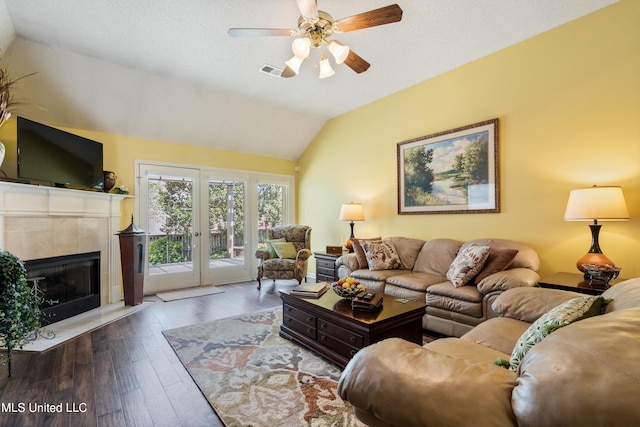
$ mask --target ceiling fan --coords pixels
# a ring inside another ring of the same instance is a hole
[[[319,68],[319,78],[325,78],[335,74],[323,49],[325,45],[334,58],[337,64],[344,63],[357,73],[362,73],[370,67],[369,63],[337,40],[329,38],[334,34],[352,31],[401,21],[403,10],[396,4],[357,14],[353,16],[336,20],[328,13],[317,9],[316,0],[296,0],[301,15],[298,20],[298,29],[266,28],[232,28],[228,30],[228,34],[233,37],[291,36],[296,37],[292,44],[294,56],[285,62],[286,66],[278,75],[288,78],[297,75],[304,60],[310,57],[311,48],[319,49],[320,53]],[[266,66],[262,69],[268,67],[271,71],[276,67]]]

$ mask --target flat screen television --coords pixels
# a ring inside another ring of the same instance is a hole
[[[57,186],[100,190],[104,188],[103,167],[103,144],[98,142],[20,117],[17,118],[18,172],[18,178],[33,181],[52,183]]]

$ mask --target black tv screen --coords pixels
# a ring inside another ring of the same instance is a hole
[[[41,181],[67,187],[80,187],[94,189],[103,189],[103,147],[101,143],[50,127],[18,116],[17,125],[18,171],[18,178],[34,181]]]

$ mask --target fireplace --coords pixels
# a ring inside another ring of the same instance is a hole
[[[27,272],[27,280],[30,284],[38,289],[44,301],[41,305],[44,316],[42,323],[46,325],[71,317],[98,307],[101,303],[100,294],[100,251],[24,261]]]

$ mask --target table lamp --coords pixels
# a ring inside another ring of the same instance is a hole
[[[342,204],[340,213],[339,220],[344,221],[350,221],[350,239],[354,239],[354,221],[364,221],[364,213],[363,204],[351,202],[349,203]],[[353,252],[353,248],[348,244],[347,245],[349,252]],[[347,242],[350,243],[350,240]]]
[[[580,271],[585,272],[584,265],[588,264],[616,266],[613,262],[603,254],[600,248],[598,239],[601,226],[597,221],[612,221],[629,220],[629,215],[623,193],[620,186],[594,186],[590,187],[573,189],[570,193],[564,217],[566,221],[594,221],[589,226],[591,230],[592,240],[590,249],[584,256],[577,261],[576,266]]]

